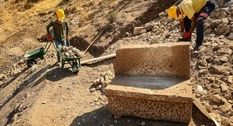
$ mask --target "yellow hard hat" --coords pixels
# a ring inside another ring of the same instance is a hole
[[[56,12],[57,17],[62,20],[65,18],[65,14],[63,10],[62,9],[58,9]]]
[[[172,6],[167,10],[168,14],[169,17],[172,18],[177,19],[178,18],[177,15],[177,7],[174,5]]]

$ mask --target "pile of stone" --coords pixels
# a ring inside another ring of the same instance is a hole
[[[73,58],[79,58],[83,57],[84,54],[85,53],[76,48],[72,46],[62,46],[61,49],[61,53],[63,53],[66,57]]]
[[[233,4],[230,4],[228,7],[224,8],[218,8],[211,14],[210,18],[208,18],[205,25],[206,31],[205,33],[208,34],[212,34],[212,36],[222,36],[222,38],[227,37],[228,39],[233,40]]]
[[[103,73],[99,76],[101,77],[93,81],[93,83],[90,89],[90,92],[95,92],[93,91],[99,90],[103,92],[104,92],[104,88],[109,84],[112,79],[113,79],[114,75],[111,71],[108,71]]]

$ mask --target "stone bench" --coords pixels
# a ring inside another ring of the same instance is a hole
[[[132,47],[125,47],[117,50],[116,54],[116,58],[114,62],[114,66],[115,76],[108,85],[105,90],[108,100],[108,109],[116,118],[120,118],[122,116],[133,116],[148,119],[162,120],[178,122],[190,122],[192,115],[192,106],[193,102],[192,97],[192,88],[190,82],[190,64],[189,47],[189,43],[169,43],[164,44],[157,44],[149,46]]]

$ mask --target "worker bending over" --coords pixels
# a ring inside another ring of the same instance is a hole
[[[174,5],[170,7],[167,11],[170,18],[173,18],[180,21],[180,32],[181,38],[179,38],[179,41],[191,41],[191,35],[194,29],[196,28],[196,35],[197,33],[196,41],[196,45],[194,48],[194,50],[199,50],[199,47],[202,45],[204,36],[204,25],[205,21],[213,10],[214,10],[216,5],[214,1],[212,0],[183,0],[180,4],[176,6]]]

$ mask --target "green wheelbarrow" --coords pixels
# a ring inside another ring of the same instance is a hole
[[[71,68],[72,68],[72,72],[77,73],[78,73],[80,68],[81,68],[81,64],[80,61],[81,57],[68,57],[61,52],[60,49],[56,48],[55,44],[53,44],[55,49],[56,49],[57,52],[61,59],[61,67],[64,68],[64,66],[66,63],[70,64]]]
[[[44,56],[48,50],[51,44],[51,42],[47,42],[45,46],[46,47],[41,47],[31,51],[24,54],[24,57],[27,58],[27,63],[28,67],[31,67],[38,62],[35,60],[38,59],[38,58],[42,60],[44,59]]]

